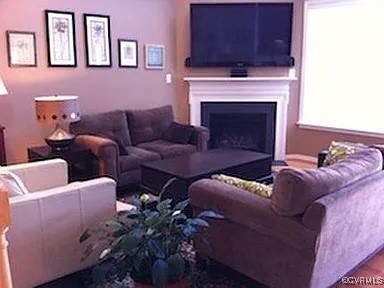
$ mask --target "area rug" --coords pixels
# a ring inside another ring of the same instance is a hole
[[[211,263],[208,265],[197,265],[196,272],[191,275],[188,281],[190,288],[267,288],[267,286],[261,284],[229,268],[217,263]],[[87,279],[89,279],[88,275],[89,271],[82,271],[43,285],[36,288],[87,288],[89,287]]]

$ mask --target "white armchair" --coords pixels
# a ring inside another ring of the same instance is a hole
[[[91,258],[84,262],[81,261],[82,249],[79,243],[79,237],[83,231],[94,223],[104,220],[116,213],[116,184],[114,180],[106,177],[80,182],[67,183],[67,163],[60,159],[53,159],[44,161],[0,167],[0,169],[7,169],[20,177],[29,191],[29,194],[10,198],[11,216],[11,225],[7,234],[7,238],[9,242],[9,257],[14,288],[30,288],[85,268],[96,263],[97,258]]]

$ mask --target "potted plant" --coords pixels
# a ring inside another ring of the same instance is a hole
[[[205,241],[204,231],[210,224],[203,218],[214,218],[219,219],[223,217],[213,211],[203,211],[194,217],[184,212],[189,203],[189,199],[172,206],[172,199],[160,200],[165,190],[175,179],[170,179],[163,188],[157,200],[153,203],[148,203],[149,198],[145,193],[139,198],[132,201],[136,208],[131,210],[121,212],[114,218],[88,229],[81,235],[80,240],[86,247],[84,256],[87,257],[97,251],[101,251],[99,263],[93,269],[93,278],[96,283],[100,283],[106,287],[111,287],[106,284],[121,281],[128,275],[136,282],[153,285],[157,288],[166,287],[166,284],[179,281],[183,276],[187,269],[188,264],[186,247],[191,244],[194,237],[199,236]]]

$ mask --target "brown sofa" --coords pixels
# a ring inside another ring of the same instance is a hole
[[[140,165],[147,162],[173,157],[186,153],[192,153],[196,151],[203,151],[207,149],[207,142],[209,138],[209,130],[204,127],[199,127],[179,124],[174,121],[172,106],[165,106],[156,108],[143,110],[118,110],[82,116],[81,121],[70,124],[70,131],[76,135],[76,144],[91,149],[95,157],[97,166],[96,171],[99,171],[99,176],[109,176],[115,179],[119,186],[136,183],[140,180]]]
[[[285,169],[278,173],[273,188],[272,198],[268,199],[220,182],[210,179],[199,180],[191,185],[189,191],[192,204],[195,210],[208,209],[216,210],[225,216],[225,220],[216,221],[209,226],[210,238],[210,245],[202,243],[197,244],[199,250],[210,257],[243,273],[254,279],[271,287],[293,287],[298,288],[317,287],[322,288],[331,286],[369,257],[381,249],[384,242],[384,183],[383,156],[378,149],[368,148],[360,151],[337,163],[327,167],[310,169]]]

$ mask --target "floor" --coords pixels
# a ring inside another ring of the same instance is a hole
[[[370,287],[375,286],[380,287],[380,286],[384,287],[384,250],[380,252],[351,274],[349,278],[345,280],[350,283],[343,284],[340,279],[340,283],[336,283],[332,288],[344,288],[352,286],[355,288]],[[286,161],[288,166],[298,168],[312,168],[316,167],[316,158],[311,158],[291,157]],[[80,279],[72,279],[68,277],[68,279],[61,279],[65,281],[55,281],[54,283],[46,284],[38,288],[61,288],[72,287],[70,288],[83,287],[80,283]],[[275,172],[287,167],[285,166],[273,167],[273,169]],[[376,283],[376,285],[371,284],[367,283],[364,285],[363,281],[375,281],[371,283]],[[355,281],[354,285],[351,284]]]

